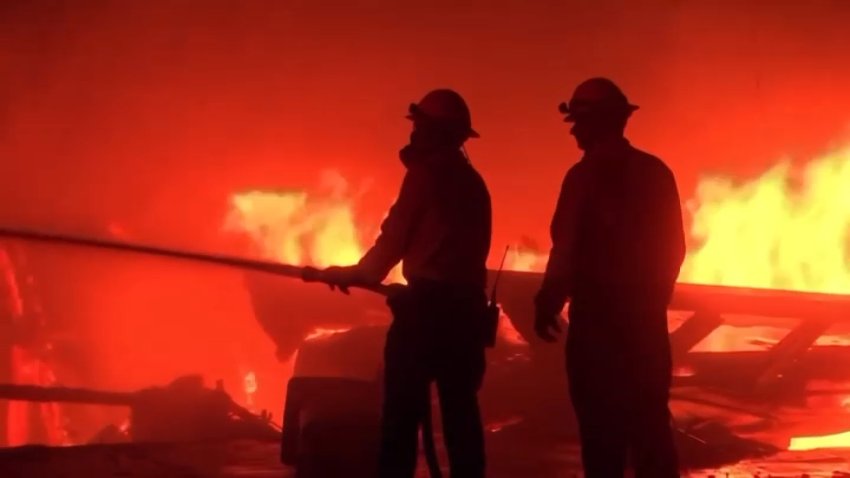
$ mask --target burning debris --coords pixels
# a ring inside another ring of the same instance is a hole
[[[716,465],[787,450],[848,446],[846,404],[850,394],[839,386],[850,381],[850,325],[847,321],[850,299],[840,294],[850,291],[844,259],[831,244],[805,248],[791,230],[817,230],[828,236],[847,225],[845,206],[829,209],[820,203],[845,205],[843,190],[828,185],[850,164],[847,150],[810,164],[799,187],[788,187],[789,166],[777,167],[757,182],[740,186],[706,179],[695,207],[693,235],[701,244],[687,259],[683,280],[763,287],[785,287],[833,294],[680,284],[671,311],[671,333],[677,372],[672,404],[679,421],[679,444],[690,465]],[[95,439],[108,442],[145,439],[187,440],[238,435],[274,440],[280,433],[265,415],[252,414],[261,377],[253,367],[240,367],[241,388],[238,406],[223,390],[207,389],[194,378],[181,379],[168,386],[131,394],[60,388],[43,348],[17,345],[10,361],[18,385],[0,390],[31,401],[10,402],[10,430],[29,429],[15,420],[36,408],[52,434],[48,444],[66,444],[62,403],[86,400],[133,409],[130,422],[102,431]],[[244,278],[256,318],[277,345],[280,360],[294,359],[295,384],[323,377],[327,384],[296,392],[303,396],[318,393],[314,403],[337,403],[340,394],[322,395],[335,380],[349,381],[374,392],[380,372],[380,349],[388,317],[381,298],[358,292],[347,298],[261,274],[247,273]],[[539,347],[531,331],[531,298],[546,254],[526,239],[507,256],[508,269],[521,270],[504,275],[502,302],[504,312],[482,399],[490,432],[501,437],[538,435],[564,442],[573,439],[568,404],[550,398],[563,396],[562,358]],[[362,231],[355,226],[353,196],[340,187],[327,200],[298,192],[255,191],[234,196],[227,230],[248,234],[263,257],[303,264],[321,265],[355,260],[360,255]],[[740,226],[764,209],[781,211],[762,219],[769,222],[769,258],[760,253],[731,265],[720,256],[739,257],[738,248],[757,241],[733,241],[727,230],[746,235],[761,233]],[[37,295],[23,297],[33,281],[19,279],[24,268],[6,260],[5,274],[13,316],[39,323]],[[328,407],[313,406],[309,414],[317,425],[308,427],[307,437],[320,437],[340,414],[326,415]],[[817,410],[811,397],[831,394],[835,407],[823,416],[795,415],[800,409]],[[350,406],[352,429],[367,430],[374,411],[364,397],[362,414]],[[816,380],[832,386],[814,391],[811,386]],[[721,263],[722,278],[706,266]],[[179,423],[183,426],[157,428],[156,423]],[[294,426],[298,421],[288,420],[283,427]]]
[[[266,412],[256,415],[234,402],[224,390],[220,381],[215,389],[205,388],[201,376],[182,377],[163,387],[153,387],[134,392],[119,392],[60,387],[46,387],[31,385],[0,384],[0,399],[40,403],[68,403],[130,407],[129,423],[120,427],[120,434],[104,432],[97,435],[99,440],[109,437],[115,440],[122,436],[133,442],[170,442],[224,439],[278,440],[280,431],[271,421],[270,415]]]
[[[744,287],[781,288],[814,292],[850,293],[843,240],[850,212],[842,185],[850,160],[850,147],[807,163],[797,181],[790,163],[784,161],[756,181],[739,185],[715,177],[704,179],[699,187],[697,199],[688,203],[694,217],[691,229],[693,246],[682,272],[682,280],[695,283],[680,285],[671,316],[680,315],[677,323],[670,322],[678,372],[677,387],[720,387],[725,399],[710,406],[726,408],[726,416],[708,427],[710,440],[721,441],[715,427],[731,419],[731,425],[740,419],[729,417],[732,409],[770,408],[776,411],[805,402],[807,382],[824,377],[835,382],[850,381],[850,365],[844,349],[850,330],[841,319],[846,315],[845,297],[750,289]],[[525,357],[524,363],[543,359],[531,332],[531,299],[537,280],[533,275],[514,275],[502,302],[509,317],[500,330],[503,346],[511,348],[510,358]],[[508,269],[540,272],[547,258],[533,242],[525,240],[508,255]],[[350,302],[344,305],[326,304],[325,316],[335,329],[376,325],[376,321],[353,311]],[[274,309],[260,277],[247,280],[255,303],[264,302],[263,310]],[[754,446],[753,454],[789,447],[794,435],[776,439],[776,445]],[[292,295],[278,294],[277,307],[294,311],[304,309],[285,297]],[[752,434],[745,427],[738,429],[733,425],[725,430],[732,436]],[[379,307],[365,297],[356,309],[363,310]],[[242,217],[248,224],[263,219],[260,215]],[[720,288],[696,284],[725,284],[743,288]],[[847,367],[822,367],[826,364],[847,363]],[[256,310],[260,321],[268,321],[260,310]],[[258,239],[268,248],[270,237]],[[746,449],[744,437],[735,443]],[[327,327],[320,321],[311,323],[316,327]],[[350,320],[340,322],[340,316],[348,316]],[[807,238],[819,236],[814,243]]]

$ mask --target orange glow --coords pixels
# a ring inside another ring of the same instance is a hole
[[[64,445],[70,443],[63,423],[63,416],[60,404],[54,403],[31,403],[23,401],[9,401],[7,412],[7,428],[1,431],[6,437],[6,442],[11,446],[22,445],[32,443],[35,437],[41,435],[44,443],[51,445]],[[56,384],[56,377],[52,367],[37,352],[14,344],[6,353],[11,364],[11,378],[13,383],[48,386]],[[0,247],[0,299],[6,302],[7,307],[6,312],[13,323],[21,324],[26,320],[32,320],[32,316],[27,316],[22,291],[16,273],[15,267],[7,251]],[[37,420],[33,420],[32,410],[36,411]]]
[[[19,446],[34,443],[34,437],[43,436],[44,444],[51,445],[69,445],[68,437],[64,426],[61,405],[57,403],[34,403],[23,401],[9,401],[8,412],[8,419],[7,442],[9,446]],[[48,386],[56,385],[56,378],[50,366],[32,353],[19,346],[13,346],[12,351],[12,382],[18,384]],[[33,422],[31,410],[35,410],[38,420]]]

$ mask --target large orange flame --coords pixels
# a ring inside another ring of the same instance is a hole
[[[311,265],[320,267],[355,264],[365,251],[362,240],[362,232],[355,220],[354,210],[355,196],[350,193],[347,181],[338,172],[328,171],[324,173],[319,193],[311,195],[302,190],[268,191],[252,191],[235,194],[231,198],[231,208],[225,223],[225,230],[245,233],[253,240],[263,258],[293,265]],[[386,279],[391,282],[403,282],[400,267],[396,267]]]
[[[231,198],[231,210],[225,224],[225,229],[238,231],[248,234],[260,248],[260,253],[266,258],[292,264],[307,264],[319,266],[355,264],[363,252],[360,242],[350,201],[346,194],[348,185],[341,176],[329,173],[324,177],[324,183],[329,192],[319,196],[309,196],[305,191],[254,191],[237,194]]]
[[[850,145],[795,168],[790,160],[781,161],[757,179],[742,184],[720,176],[704,178],[699,184],[695,198],[687,203],[694,217],[690,236],[698,246],[688,256],[682,270],[681,278],[687,282],[834,293],[850,293],[850,269],[847,262],[847,235],[850,219]]]
[[[850,220],[850,145],[796,167],[789,159],[781,161],[755,180],[740,182],[718,176],[704,178],[698,185],[696,197],[687,203],[693,219],[691,230],[692,248],[682,268],[681,279],[687,282],[832,293],[850,293],[850,268],[847,261],[847,235]],[[740,331],[717,331],[696,347],[704,350],[765,349],[784,335],[783,331],[765,327],[753,327],[754,336]],[[850,432],[832,435],[792,438],[789,447],[792,451],[822,448],[850,447]],[[846,337],[819,338],[818,343],[846,343]]]
[[[781,161],[755,180],[740,182],[721,176],[704,177],[699,184],[694,198],[686,203],[686,211],[692,215],[689,249],[679,278],[683,282],[850,294],[850,268],[847,263],[846,243],[850,212],[850,145],[796,167],[789,159]],[[265,257],[289,263],[324,265],[354,263],[363,252],[353,212],[353,201],[341,176],[328,173],[325,181],[336,185],[328,195],[314,197],[300,191],[243,193],[233,196],[229,227],[248,233],[260,247]],[[763,350],[777,341],[785,332],[769,327],[755,327],[751,331],[719,330],[696,347],[701,350]],[[525,239],[510,250],[505,262],[506,270],[543,271],[547,255]],[[791,445],[794,449],[850,444],[845,434],[832,436],[794,439]],[[503,327],[499,334],[513,344],[524,343],[512,327]],[[316,330],[315,336],[322,336],[326,331]]]

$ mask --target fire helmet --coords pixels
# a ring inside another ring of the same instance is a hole
[[[470,138],[480,138],[479,134],[472,128],[470,111],[464,99],[455,91],[448,89],[437,89],[428,93],[417,103],[412,103],[409,108],[408,120],[423,120],[436,123],[461,136],[464,140]]]
[[[565,122],[574,122],[577,118],[589,115],[616,116],[623,116],[628,117],[639,107],[630,103],[620,88],[610,79],[598,77],[584,81],[577,86],[569,103],[563,102],[559,105],[559,112],[565,115]]]

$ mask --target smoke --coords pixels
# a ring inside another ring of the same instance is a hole
[[[630,130],[636,143],[665,157],[679,174],[685,198],[691,194],[699,171],[755,173],[785,154],[811,155],[846,133],[850,96],[845,87],[849,8],[841,1],[785,2],[667,2],[502,2],[484,7],[451,3],[423,6],[385,2],[189,2],[4,2],[2,13],[2,104],[0,220],[97,233],[114,221],[150,240],[214,248],[223,247],[216,229],[232,191],[263,187],[298,187],[314,183],[322,169],[336,168],[354,182],[372,177],[380,186],[364,206],[375,214],[387,208],[403,170],[393,157],[405,136],[404,107],[434,86],[453,86],[468,98],[483,139],[470,145],[471,156],[490,182],[497,218],[497,242],[510,242],[521,230],[542,242],[560,176],[578,155],[554,108],[579,80],[591,75],[611,75],[641,107]]]

